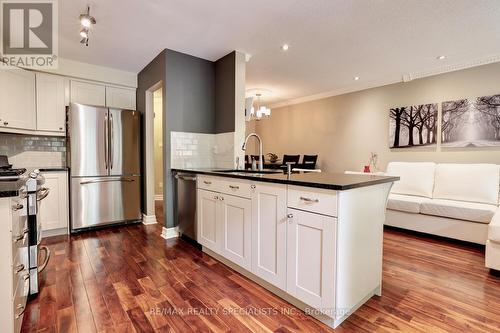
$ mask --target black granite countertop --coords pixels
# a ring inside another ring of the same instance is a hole
[[[16,179],[18,180],[0,180],[0,198],[13,197],[18,196],[19,194],[20,189],[24,183],[24,181],[20,179]]]
[[[272,173],[260,174],[244,172],[222,172],[224,169],[181,169],[177,168],[171,170],[174,172],[186,172],[233,178],[245,179],[265,182],[286,184],[300,186],[319,188],[334,190],[346,190],[391,182],[398,181],[399,177],[382,176],[335,173],[317,173],[313,172],[303,173],[295,173],[291,174],[290,179],[285,173]]]

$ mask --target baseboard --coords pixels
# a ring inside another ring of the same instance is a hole
[[[54,229],[48,230],[42,230],[42,238],[56,236],[69,234],[69,231],[67,227],[65,227],[63,228]]]
[[[162,230],[162,232],[160,236],[165,239],[177,238],[179,235],[178,227],[168,228],[163,227]]]
[[[142,217],[142,223],[145,225],[150,225],[158,223],[155,215],[149,215],[143,214]]]
[[[155,195],[155,201],[163,201],[163,195]]]

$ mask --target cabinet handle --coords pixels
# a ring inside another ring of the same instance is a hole
[[[219,200],[221,199],[217,196],[214,196],[214,200]]]
[[[251,189],[256,189],[256,185],[252,184],[251,187]]]
[[[16,319],[19,319],[24,313],[26,309],[24,305],[20,304],[18,304],[17,307],[18,310],[22,310],[20,312],[16,314]]]
[[[292,219],[293,218],[293,214],[292,213],[288,213],[290,214],[287,214],[287,218]]]
[[[11,208],[15,211],[17,211],[22,209],[25,207],[21,204],[19,203],[15,205]]]
[[[3,122],[4,126],[8,126],[9,124],[9,122],[5,121]]]
[[[239,186],[229,185],[229,188],[234,189],[239,189]]]
[[[62,131],[63,129],[63,127],[59,127],[59,130]]]
[[[23,274],[23,278],[26,282],[30,277],[30,274],[28,273],[24,275]]]
[[[300,200],[311,203],[318,203],[319,201],[319,199],[313,199],[305,197],[300,197]]]
[[[220,196],[222,197],[219,197],[220,202],[221,201],[224,201],[224,197]]]
[[[213,183],[209,181],[204,181],[203,180],[204,184],[209,185],[211,185]]]
[[[15,239],[15,241],[16,243],[24,239],[25,235],[29,232],[28,228],[25,228],[20,235],[18,235]]]
[[[16,267],[15,272],[16,274],[24,270],[25,268],[24,264],[18,264]]]

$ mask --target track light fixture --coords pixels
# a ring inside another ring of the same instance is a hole
[[[90,28],[94,25],[96,24],[96,19],[90,15],[90,6],[87,6],[87,10],[86,13],[80,15],[79,18],[82,27],[80,31],[80,35],[82,38],[80,42],[86,46],[88,46],[89,42],[89,36]]]

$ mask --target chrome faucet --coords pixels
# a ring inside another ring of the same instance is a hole
[[[246,151],[246,149],[247,143],[250,137],[256,137],[259,143],[259,170],[262,171],[263,171],[263,161],[262,157],[263,153],[263,146],[261,137],[258,134],[254,133],[250,133],[246,138],[242,147],[242,151]]]

